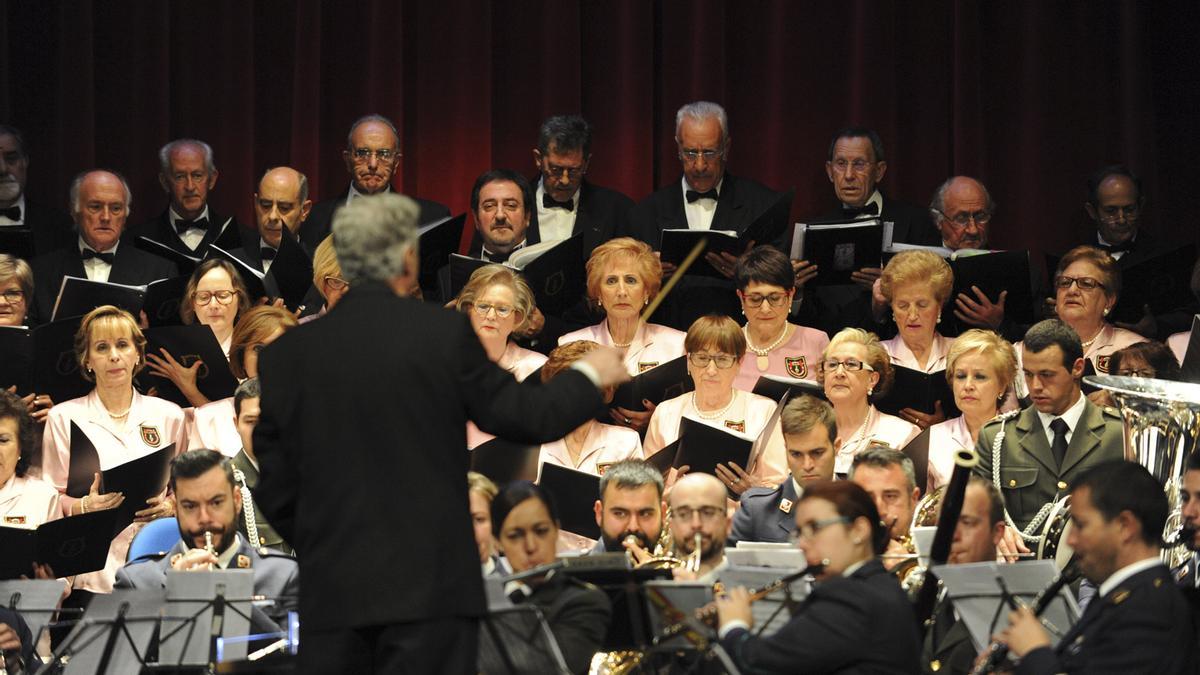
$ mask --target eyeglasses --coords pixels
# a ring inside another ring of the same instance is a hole
[[[725,514],[725,508],[714,506],[704,506],[696,508],[684,506],[672,510],[672,517],[677,518],[684,522],[689,522],[693,520],[693,516],[698,514],[702,522],[711,522],[721,515]]]
[[[1062,275],[1055,278],[1055,284],[1056,288],[1063,290],[1069,289],[1073,283],[1083,290],[1090,291],[1098,288],[1105,289],[1105,285],[1098,280],[1090,277],[1070,277]]]
[[[680,154],[681,158],[688,162],[694,162],[701,158],[707,162],[711,162],[718,158],[723,157],[725,150],[707,150],[681,149]]]
[[[363,147],[352,149],[351,154],[355,161],[359,163],[366,162],[373,156],[380,162],[388,162],[403,155],[398,151],[389,149],[383,149],[373,150]]]
[[[350,286],[349,282],[339,277],[331,275],[327,275],[323,277],[324,283],[328,289],[336,291],[341,291]]]
[[[481,316],[486,317],[490,311],[494,310],[498,318],[506,318],[512,314],[515,308],[511,306],[503,305],[495,305],[487,303],[473,303],[473,308],[476,313]]]
[[[844,173],[848,167],[856,174],[865,173],[872,163],[862,159],[856,159],[852,161],[844,159],[836,159],[830,163],[837,173]]]
[[[119,216],[125,213],[126,207],[125,203],[116,202],[108,204],[101,202],[89,202],[84,205],[84,209],[91,215],[100,215],[106,207],[111,216]]]
[[[854,520],[845,516],[839,516],[820,520],[812,521],[798,525],[794,531],[790,534],[790,539],[793,543],[797,542],[801,539],[810,539],[814,537],[822,530],[830,526],[838,524],[850,524]]]
[[[1131,205],[1122,207],[1118,206],[1104,207],[1100,207],[1100,220],[1107,222],[1115,222],[1119,220],[1132,221],[1138,218],[1140,207],[1136,205]]]
[[[722,353],[714,355],[701,352],[688,353],[688,361],[694,366],[701,369],[707,368],[710,363],[715,363],[716,367],[723,370],[730,368],[735,364],[737,360],[734,356]]]
[[[832,372],[842,367],[849,372],[855,372],[863,370],[874,372],[873,367],[856,359],[851,358],[841,361],[833,359],[828,359],[821,362],[820,366],[823,372]]]
[[[585,167],[561,167],[547,163],[543,167],[543,172],[550,177],[557,177],[565,174],[568,180],[573,180],[581,176],[585,172]]]
[[[1117,371],[1116,375],[1124,377],[1153,378],[1156,378],[1156,370],[1149,368],[1145,369],[1122,369]]]
[[[235,295],[235,291],[231,290],[220,290],[216,291],[199,291],[195,293],[194,298],[196,304],[201,305],[207,305],[215,298],[219,304],[226,305],[230,303]]]
[[[15,304],[22,301],[25,295],[23,291],[18,289],[10,289],[2,292],[0,295],[8,304]]]
[[[934,209],[942,218],[951,222],[958,227],[964,228],[973,222],[978,226],[986,225],[990,220],[992,214],[987,211],[961,212],[952,217],[939,210]]]
[[[765,300],[771,307],[782,307],[788,299],[787,293],[772,293],[767,295],[759,294],[743,295],[743,303],[750,307],[761,307]]]

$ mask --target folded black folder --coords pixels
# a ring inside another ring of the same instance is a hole
[[[1200,383],[1200,315],[1194,315],[1188,343],[1181,365],[1182,379],[1187,382]]]
[[[201,262],[204,257],[184,254],[166,244],[145,236],[139,236],[133,242],[136,247],[144,251],[169,260],[175,263],[180,273],[186,277],[190,275]]]
[[[146,329],[144,333],[147,340],[146,353],[162,357],[160,349],[166,349],[176,361],[185,367],[190,367],[197,360],[204,362],[197,372],[197,386],[205,397],[213,401],[232,396],[238,385],[220,345],[210,327],[201,324],[182,326],[166,326]],[[183,407],[191,405],[170,380],[154,375],[147,368],[137,375],[138,383],[147,389],[152,386],[157,388],[157,396],[173,402]]]
[[[946,378],[946,370],[941,370],[931,374],[893,364],[894,380],[890,390],[885,395],[874,402],[875,407],[882,412],[893,415],[906,408],[911,408],[929,414],[935,413],[935,401],[941,401],[943,414],[949,419],[959,415],[950,386]]]
[[[30,228],[22,226],[0,226],[0,253],[5,253],[29,261],[34,257],[34,249],[33,234]]]
[[[1031,280],[1029,251],[1013,250],[952,257],[950,263],[954,276],[954,289],[950,299],[951,304],[960,292],[971,298],[976,298],[971,286],[976,286],[994,303],[998,301],[1001,291],[1007,291],[1005,306],[1006,317],[1019,323],[1026,324],[1034,322],[1034,304]]]
[[[656,468],[659,472],[665,476],[669,470],[673,467],[675,458],[678,452],[679,439],[665,446],[660,450],[645,460],[648,463]]]
[[[20,397],[33,392],[33,366],[34,362],[32,330],[24,326],[0,326],[0,354],[4,355],[0,360],[0,390],[16,385],[16,392]]]
[[[582,233],[556,242],[544,242],[515,251],[504,265],[521,273],[535,295],[537,307],[546,315],[557,315],[576,304],[583,295],[586,287],[586,275],[583,264]],[[493,263],[453,253],[449,258],[450,272],[449,298],[457,297],[473,272],[479,268]]]
[[[743,255],[752,242],[756,245],[783,245],[794,194],[793,190],[778,194],[772,205],[747,226],[741,234],[728,230],[704,230],[683,228],[662,230],[659,247],[661,260],[679,266],[699,241],[706,241],[704,253],[728,253],[735,256]],[[727,278],[701,256],[687,271],[687,275],[704,276],[722,279]]]
[[[146,286],[135,286],[96,281],[67,275],[62,280],[52,313],[51,320],[82,316],[102,305],[113,305],[125,310],[137,317],[143,305],[143,300],[146,293]]]
[[[815,381],[765,374],[759,377],[754,386],[752,393],[776,400],[779,400],[786,395],[789,400],[801,394],[807,394],[825,400],[825,395],[822,385]]]
[[[180,325],[182,321],[180,308],[190,276],[179,276],[173,278],[158,280],[148,285],[143,302],[143,309],[151,327]]]
[[[688,374],[686,356],[681,356],[642,372],[617,388],[610,406],[641,412],[646,408],[642,405],[643,398],[656,405],[667,399],[682,395],[693,388],[693,382]]]
[[[817,277],[808,283],[819,285],[839,285],[852,283],[851,274],[860,269],[869,267],[876,268],[881,266],[884,234],[883,223],[877,219],[864,219],[851,221],[799,223],[793,236],[792,257],[806,260],[818,266],[819,270]]]
[[[1197,249],[1195,243],[1188,243],[1122,269],[1122,291],[1109,317],[1109,321],[1135,323],[1143,317],[1145,305],[1149,305],[1153,315],[1163,314],[1187,304],[1193,298],[1190,287],[1191,273],[1197,259]]]
[[[428,297],[439,293],[438,271],[447,264],[449,257],[458,251],[466,218],[466,212],[457,216],[448,217],[421,227],[418,231],[418,248],[421,259],[419,285]]]
[[[928,427],[910,441],[901,451],[913,461],[916,484],[924,494],[928,483],[928,465],[929,445],[931,433]]]
[[[94,386],[81,377],[73,346],[74,336],[80,322],[78,316],[33,328],[19,327],[0,327],[0,365],[0,389],[16,385],[18,394],[23,396],[30,393],[47,394],[57,404],[86,394]]]
[[[153,452],[101,472],[100,493],[121,492],[125,499],[117,509],[109,539],[133,522],[136,512],[147,508],[147,500],[162,493],[168,483],[170,462],[175,455],[175,443],[169,443],[159,435],[158,440],[166,445]],[[88,494],[95,473],[99,471],[99,461],[95,446],[79,426],[72,422],[70,443],[71,453],[67,487],[68,496],[80,498]],[[144,434],[161,434],[163,429],[148,428],[143,430]]]
[[[256,304],[261,298],[273,299],[281,296],[278,287],[273,277],[269,277],[233,255],[227,250],[214,244],[209,246],[206,258],[219,258],[230,262],[238,272],[246,288],[252,304]]]
[[[55,575],[63,577],[96,571],[105,567],[118,513],[116,509],[108,509],[49,521],[35,529],[0,527],[0,551],[5,552],[0,558],[0,579],[14,579],[24,575],[32,577],[32,566],[35,562],[49,565]]]
[[[491,479],[499,487],[515,480],[535,480],[537,475],[537,458],[540,451],[540,446],[524,444],[499,438],[495,438],[475,447],[470,453],[470,469]]]
[[[744,434],[716,428],[683,416],[680,424],[679,447],[673,462],[673,467],[689,466],[689,473],[706,473],[715,475],[716,465],[731,462],[747,470],[749,466],[754,439]]]
[[[286,231],[281,237],[277,255],[266,275],[266,279],[273,279],[276,287],[286,306],[294,311],[303,304],[304,299],[313,281],[313,268],[311,258],[299,243]]]
[[[743,244],[743,251],[752,241],[755,246],[766,245],[773,245],[785,251],[786,239],[785,235],[789,225],[789,218],[796,189],[792,188],[785,192],[779,193],[773,204],[750,224],[740,235],[740,239]]]
[[[599,476],[549,463],[541,463],[539,483],[554,498],[559,514],[562,530],[592,539],[600,539],[600,529],[595,519],[594,505],[599,496]]]

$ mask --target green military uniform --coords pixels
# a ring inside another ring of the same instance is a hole
[[[1122,419],[1115,409],[1097,407],[1085,398],[1083,411],[1071,435],[1062,467],[1058,467],[1045,431],[1035,407],[1030,406],[1014,416],[999,418],[986,424],[979,433],[977,448],[980,460],[974,471],[988,481],[993,481],[993,444],[998,432],[1004,430],[998,468],[999,484],[1007,512],[1019,529],[1024,530],[1044,505],[1067,495],[1068,484],[1087,468],[1105,462],[1124,458],[1124,433]]]
[[[259,540],[253,545],[265,547],[281,551],[290,555],[294,555],[294,550],[269,523],[251,499],[251,504],[257,529]],[[231,461],[234,468],[241,471],[245,478],[246,486],[252,491],[256,488],[259,478],[259,473],[257,468],[247,455],[243,448]],[[249,538],[244,513],[238,516],[237,522],[239,532],[245,537]]]

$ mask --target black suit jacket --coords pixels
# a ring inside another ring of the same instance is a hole
[[[541,611],[562,653],[568,669],[573,673],[586,673],[594,653],[600,650],[610,624],[612,611],[610,600],[604,592],[594,586],[559,573],[534,588],[532,593],[526,601],[536,604]]]
[[[1133,575],[1102,598],[1094,598],[1080,619],[1053,649],[1046,647],[1033,650],[1024,656],[1016,672],[1020,675],[1063,673],[1151,673],[1169,675],[1195,672],[1196,638],[1188,605],[1165,566],[1157,566]]]
[[[356,283],[338,305],[321,319],[291,330],[263,351],[258,366],[263,389],[260,420],[253,436],[261,473],[254,500],[282,536],[295,548],[306,583],[301,592],[301,611],[312,628],[324,630],[483,614],[485,607],[477,549],[468,512],[466,422],[471,418],[481,430],[522,443],[537,444],[560,438],[602,409],[601,394],[582,373],[572,370],[539,387],[522,387],[511,375],[488,360],[465,315],[397,295],[382,283]]]
[[[301,224],[299,234],[301,242],[311,250],[315,250],[322,240],[330,234],[333,213],[340,207],[345,204],[350,192],[348,188],[335,198],[325,200],[314,204],[306,220]],[[405,195],[415,200],[420,208],[419,219],[419,224],[424,225],[451,216],[449,208],[440,203],[409,195]]]
[[[883,206],[880,216],[881,221],[893,222],[893,241],[917,245],[942,246],[942,237],[932,220],[928,209],[890,198],[880,189]],[[825,219],[838,219],[846,217],[842,207],[839,203],[821,217]]]
[[[67,246],[38,257],[31,262],[34,279],[34,304],[32,308],[32,323],[43,323],[49,321],[64,276],[87,278],[76,241]],[[129,242],[122,242],[118,247],[108,282],[129,285],[143,285],[157,280],[178,276],[178,269],[174,263],[136,248]]]
[[[126,232],[123,239],[131,242],[142,236],[165,245],[184,255],[202,257],[210,244],[214,243],[226,230],[225,224],[228,220],[228,231],[225,235],[226,241],[241,242],[243,228],[233,217],[217,214],[210,206],[208,210],[209,224],[205,235],[195,250],[189,249],[181,239],[170,221],[169,209],[163,211],[160,215],[133,228]]]
[[[848,577],[839,577],[817,584],[792,617],[777,633],[763,637],[755,637],[743,629],[734,629],[720,642],[743,673],[898,673],[909,674],[919,672],[918,658],[919,638],[912,606],[893,575],[886,571],[877,559],[871,559]]]
[[[951,602],[943,601],[938,605],[933,618],[933,624],[925,636],[921,660],[922,672],[928,674],[937,673],[964,674],[970,672],[978,652],[965,623],[956,616]]]
[[[24,225],[32,230],[33,238],[34,258],[68,245],[76,239],[76,235],[73,222],[67,214],[58,210],[33,203],[26,199],[23,217]]]
[[[21,644],[20,655],[27,672],[34,672],[40,664],[34,661],[34,644],[31,631],[23,617],[17,612],[6,607],[0,606],[0,624],[6,624],[11,627],[16,634]],[[4,666],[4,654],[0,654],[0,666]]]

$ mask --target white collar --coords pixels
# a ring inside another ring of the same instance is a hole
[[[1098,244],[1103,247],[1111,247],[1115,245],[1107,241],[1101,234],[1097,229],[1096,237]],[[1131,244],[1136,242],[1137,232],[1135,231],[1129,242]]]
[[[794,476],[790,476],[793,488],[795,492],[797,501],[803,494],[803,489]]]
[[[1154,556],[1133,563],[1116,571],[1107,578],[1099,587],[1098,594],[1099,598],[1104,598],[1121,583],[1136,574],[1163,564],[1161,560],[1158,556]]]
[[[685,206],[687,203],[686,198],[686,194],[688,190],[696,191],[695,188],[690,185],[685,174],[681,179],[683,192],[685,200]],[[723,185],[724,177],[723,175],[714,188],[719,196]]]
[[[1038,411],[1038,416],[1045,430],[1051,430],[1050,422],[1057,418],[1061,418],[1067,424],[1069,432],[1073,434],[1077,427],[1086,405],[1086,397],[1082,395],[1082,392],[1078,392],[1078,398],[1076,402],[1061,415],[1056,415],[1045,413]]]
[[[538,209],[542,211],[542,198],[545,193],[544,182],[544,178],[539,178],[535,195],[535,204]],[[579,202],[582,189],[582,182],[581,185],[574,193],[571,198],[576,213],[578,210]]]
[[[488,260],[490,261],[490,257],[496,253],[488,250],[485,245],[481,245],[481,259]],[[518,250],[524,248],[527,244],[527,239],[523,239],[521,242],[514,246],[512,250],[509,253],[509,257]]]
[[[11,206],[20,209],[20,220],[15,224],[28,224],[28,218],[25,197],[23,191],[22,192]],[[5,226],[11,226],[10,224]]]
[[[223,552],[218,557],[219,567],[226,570],[240,550],[240,535],[235,531],[233,543]]]
[[[368,196],[357,190],[352,181],[350,185],[346,201],[347,205],[356,197]],[[385,188],[385,190],[381,193],[391,193],[391,188],[390,183]]]
[[[81,254],[85,249],[96,250],[96,249],[86,242],[81,234],[78,238],[78,249]],[[96,251],[99,253],[111,253],[115,254],[120,242],[119,238],[110,249],[102,251]]]
[[[864,208],[872,203],[876,205],[877,212],[876,217],[882,217],[883,201],[882,194],[876,189],[868,200],[859,208]],[[842,204],[843,208],[848,209],[852,208],[847,205],[843,202]]]
[[[183,219],[182,217],[175,212],[172,205],[168,210],[168,218],[171,225],[174,226],[176,222]],[[192,220],[208,219],[210,217],[207,203],[201,213]],[[193,227],[199,228],[193,224]]]
[[[865,559],[857,562],[850,565],[842,572],[841,576],[844,578],[848,578],[851,576],[863,566],[864,566],[869,559]]]

